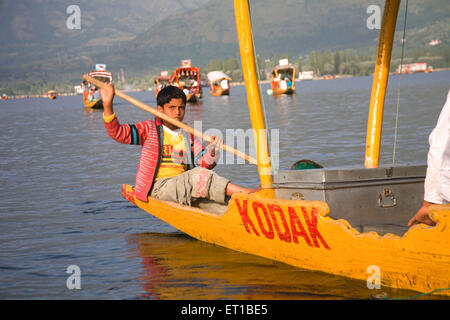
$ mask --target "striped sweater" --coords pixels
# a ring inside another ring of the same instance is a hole
[[[136,175],[135,188],[135,195],[140,201],[148,202],[148,196],[151,192],[162,158],[163,134],[162,122],[160,118],[155,118],[155,120],[148,120],[132,124],[125,124],[121,125],[115,115],[112,120],[105,119],[105,125],[107,133],[114,140],[124,144],[141,145],[142,147],[139,163]],[[184,140],[186,143],[186,150],[192,150],[187,155],[187,161],[188,171],[197,165],[207,169],[214,168],[219,157],[218,151],[213,158],[199,140],[187,133],[183,132]]]

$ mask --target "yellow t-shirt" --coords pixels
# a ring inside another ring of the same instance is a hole
[[[187,170],[186,150],[186,146],[183,135],[179,132],[174,131],[170,129],[163,125],[164,132],[163,143],[163,152],[162,159],[156,178],[156,180],[163,178],[166,178],[176,176],[182,173]]]

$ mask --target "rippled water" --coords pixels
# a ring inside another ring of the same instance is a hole
[[[0,202],[0,298],[7,299],[312,299],[368,298],[374,293],[367,289],[366,283],[291,267],[274,261],[239,253],[192,239],[127,202],[121,195],[121,183],[133,184],[139,156],[139,147],[118,144],[106,136],[101,112],[84,112],[80,96],[74,97],[60,97],[52,101],[43,98],[2,101],[0,123],[0,175],[2,180]],[[297,83],[297,95],[275,97],[265,94],[268,84],[261,84],[269,128],[279,130],[279,157],[279,169],[288,169],[295,161],[305,158],[312,159],[327,167],[363,165],[365,137],[371,82],[371,77],[304,82]],[[428,146],[428,136],[435,124],[450,86],[450,71],[402,76],[396,163],[425,163]],[[228,97],[210,97],[207,87],[201,104],[188,104],[185,122],[192,125],[194,120],[202,120],[203,129],[248,129],[250,125],[244,86],[235,86]],[[381,163],[392,164],[392,156],[398,77],[392,77],[385,107]],[[256,169],[248,164],[222,164],[215,171],[246,187],[259,185]],[[132,123],[149,117],[145,112],[116,98],[115,109],[121,123]],[[78,265],[81,270],[81,290],[69,290],[66,286],[68,265]],[[150,106],[155,106],[155,99],[151,91],[130,94]],[[413,292],[382,288],[392,297],[412,296]]]

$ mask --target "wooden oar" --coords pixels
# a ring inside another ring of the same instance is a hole
[[[211,137],[203,133],[198,131],[191,127],[177,120],[171,118],[151,107],[118,90],[115,89],[115,95],[116,95],[139,108],[151,113],[156,116],[178,127],[187,132],[192,134],[197,137],[207,142],[211,142]],[[244,153],[229,146],[222,143],[222,149],[244,159],[253,165],[257,165],[257,160]],[[83,79],[91,83],[100,88],[104,88],[106,85],[102,82],[87,75],[83,75]]]

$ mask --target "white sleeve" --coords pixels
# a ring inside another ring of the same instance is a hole
[[[424,188],[424,200],[434,203],[440,204],[450,202],[450,89],[449,91],[446,102],[441,112],[436,126],[430,135],[429,139],[430,147],[427,160],[427,171]]]

